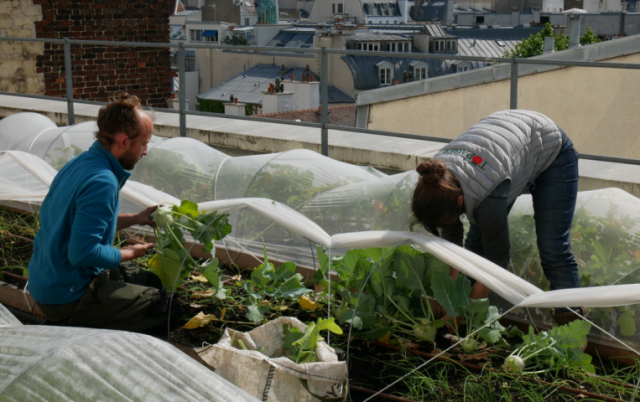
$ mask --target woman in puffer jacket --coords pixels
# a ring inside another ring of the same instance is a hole
[[[517,196],[528,190],[532,196],[538,247],[543,270],[552,290],[580,287],[577,265],[571,249],[571,225],[575,209],[578,185],[578,155],[570,139],[551,119],[537,112],[518,110],[509,110],[495,113],[483,119],[447,145],[430,160],[423,163],[416,168],[420,176],[412,198],[413,222],[421,224],[429,231],[462,247],[464,233],[460,217],[464,213],[471,224],[464,247],[506,269],[510,259],[509,229],[507,217]],[[565,308],[552,309],[553,316],[560,325],[578,317]],[[473,298],[483,297],[488,290],[477,282],[472,293]],[[452,277],[459,273],[452,268]]]

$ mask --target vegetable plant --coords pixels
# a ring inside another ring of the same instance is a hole
[[[594,374],[595,370],[591,362],[591,357],[580,350],[586,343],[586,338],[591,328],[588,322],[580,320],[576,320],[566,325],[554,327],[550,330],[535,334],[533,327],[529,326],[529,333],[523,336],[523,343],[510,354],[505,360],[503,367],[505,371],[517,374],[537,374],[549,371],[557,371],[563,368],[578,368]]]
[[[160,278],[164,286],[171,290],[180,285],[189,272],[195,269],[199,271],[206,277],[216,290],[216,297],[225,299],[225,292],[219,277],[217,259],[212,258],[200,263],[191,257],[185,247],[184,231],[188,232],[203,245],[202,250],[215,255],[214,241],[222,239],[231,232],[231,226],[228,222],[228,214],[219,214],[215,211],[209,213],[199,212],[197,204],[184,198],[179,206],[171,204],[161,206],[151,215],[156,225],[154,229],[156,240],[156,254],[149,260],[148,265]]]
[[[423,253],[410,246],[402,246],[394,249],[371,248],[364,250],[351,250],[342,257],[331,260],[332,269],[336,271],[340,279],[331,283],[331,287],[337,306],[332,312],[340,324],[350,323],[354,329],[362,331],[359,335],[374,339],[380,339],[390,332],[429,341],[434,341],[437,328],[443,326],[446,322],[436,319],[430,300],[434,297],[430,286],[433,276],[438,271],[448,272],[448,266],[429,254]],[[316,273],[315,279],[327,290],[328,285],[325,278],[329,270],[329,259],[322,249],[318,248],[320,267]],[[364,283],[373,269],[370,279]],[[359,293],[364,286],[364,293]]]
[[[476,334],[465,338],[461,343],[462,349],[467,353],[472,353],[478,349],[479,338],[491,344],[506,343],[503,339],[506,330],[498,321],[499,313],[496,306],[490,306],[488,299],[470,299],[471,289],[470,282],[464,274],[460,274],[454,279],[439,271],[434,276],[431,286],[437,300],[447,312],[449,322],[458,337],[460,337],[460,326],[465,325],[468,333],[476,332],[474,330],[481,329]],[[492,322],[488,327],[484,327],[488,322]],[[462,318],[459,323],[458,318]]]
[[[276,269],[273,264],[269,262],[266,250],[266,246],[263,245],[264,262],[257,267],[252,271],[250,280],[243,281],[243,287],[249,296],[249,300],[246,302],[247,310],[247,318],[253,322],[259,322],[264,320],[264,314],[270,310],[264,303],[266,295],[276,299],[281,298],[288,300],[294,301],[306,294],[311,292],[311,289],[307,289],[302,282],[303,278],[301,274],[295,272],[296,268],[295,264],[291,262],[285,262]]]
[[[341,335],[343,333],[341,329],[335,322],[334,316],[327,319],[319,318],[317,323],[310,323],[307,327],[304,333],[297,328],[293,327],[288,324],[283,325],[283,345],[284,349],[292,352],[288,357],[296,363],[309,363],[316,362],[316,348],[318,343],[324,339],[320,336],[320,331],[327,330],[335,334]]]

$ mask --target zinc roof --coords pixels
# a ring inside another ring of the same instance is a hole
[[[241,103],[257,104],[262,105],[262,95],[261,91],[266,91],[271,83],[281,76],[281,65],[273,65],[259,64],[199,95],[197,99],[218,100],[216,101],[228,102],[231,94]],[[329,103],[352,103],[356,100],[333,86],[329,86]],[[294,80],[300,81],[305,70],[303,67],[285,67],[285,80],[289,80],[291,75],[294,74]],[[316,74],[312,72],[315,81],[319,81],[320,77]]]
[[[379,88],[378,70],[374,67],[380,62],[387,61],[393,65],[394,71],[394,80],[401,82],[403,73],[411,71],[411,64],[417,62],[424,62],[428,67],[428,77],[432,78],[457,72],[454,67],[455,60],[441,60],[386,57],[351,55],[346,55],[341,58],[348,66],[354,79],[354,87],[359,90]],[[452,55],[488,57],[502,57],[505,52],[514,48],[521,38],[513,37],[509,39],[502,38],[496,39],[482,38],[484,39],[458,38],[458,53],[436,53],[440,55],[448,54]],[[488,62],[469,62],[471,70],[487,66]],[[412,52],[417,53],[415,47]]]

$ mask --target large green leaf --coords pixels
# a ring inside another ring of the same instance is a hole
[[[190,215],[192,219],[193,218],[197,218],[200,214],[198,210],[198,205],[195,203],[186,199],[182,199],[180,207],[177,208],[179,213],[183,214],[184,215]]]
[[[424,286],[425,290],[429,291],[431,286],[433,276],[439,273],[448,275],[450,270],[449,265],[436,257],[432,255],[427,253],[423,253],[422,256],[426,268],[424,276],[422,281]]]
[[[409,289],[414,290],[420,290],[423,288],[422,281],[425,274],[425,269],[424,260],[421,253],[409,246],[401,246],[396,249],[394,253],[394,269],[396,273],[396,280]]]
[[[178,255],[170,250],[164,250],[164,254],[160,254],[158,253],[152,256],[149,260],[148,265],[159,278],[164,286],[166,286],[169,291],[173,291],[176,287],[181,285],[183,281],[183,272],[181,272],[182,265],[180,260],[176,258],[171,258]]]
[[[355,316],[353,310],[345,312],[339,319],[340,324],[350,323],[356,330],[368,329],[375,325],[377,321],[375,314],[360,311],[356,311]]]
[[[453,318],[464,314],[469,303],[469,298],[471,291],[470,283],[465,275],[461,274],[454,280],[448,275],[441,273],[437,273],[433,278],[431,287],[437,300],[445,309],[448,315]]]
[[[297,356],[299,347],[295,343],[304,336],[304,333],[299,330],[298,328],[294,327],[289,324],[283,324],[283,335],[284,333],[283,342],[283,348],[290,351],[293,356]]]
[[[470,299],[469,301],[468,312],[470,314],[485,314],[489,310],[490,302],[489,304],[489,299],[485,298],[483,299]]]
[[[295,274],[296,266],[293,262],[285,262],[272,274],[272,279],[276,282],[290,278],[291,276]]]
[[[300,297],[312,291],[311,289],[307,289],[301,282],[303,276],[299,273],[292,276],[283,283],[278,289],[276,293],[276,297],[281,297],[290,300],[296,300]]]
[[[619,326],[621,334],[624,336],[633,336],[636,332],[636,327],[634,318],[634,313],[632,310],[628,310],[621,314],[617,321],[617,325]]]
[[[575,320],[566,325],[553,327],[550,332],[550,336],[556,340],[563,346],[567,348],[581,348],[586,342],[586,338],[590,331],[592,325],[587,322],[580,320]]]
[[[255,322],[260,322],[264,320],[264,314],[269,311],[269,307],[261,306],[259,307],[255,305],[252,304],[247,306],[248,308],[247,313],[247,317],[250,321]]]
[[[365,257],[366,253],[362,250],[357,249],[348,251],[340,261],[335,266],[336,270],[341,278],[344,279],[349,278],[354,275],[355,268],[359,261]]]
[[[213,259],[206,264],[201,266],[202,274],[206,278],[216,291],[215,296],[219,299],[224,300],[226,297],[226,292],[223,286],[223,284],[219,277],[219,272],[218,263],[219,263],[217,259]]]

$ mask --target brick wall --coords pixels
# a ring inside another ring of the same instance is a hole
[[[64,0],[31,0],[42,7],[42,20],[35,23],[36,37],[41,38],[62,38],[110,41],[169,42],[168,15],[167,0],[84,0],[80,1]],[[126,91],[139,97],[143,104],[156,107],[166,107],[166,99],[170,97],[172,75],[168,48],[94,46],[90,45],[72,45],[73,98],[107,102],[116,92]],[[37,72],[44,74],[45,95],[66,97],[66,89],[63,45],[45,44],[43,55],[37,57]]]
[[[20,93],[39,94],[44,94],[44,84],[43,75],[36,72],[36,56],[43,54],[43,44],[31,42],[11,42],[1,41],[0,46],[0,91]],[[18,37],[35,38],[35,22],[42,19],[42,14],[40,6],[34,5],[32,0],[0,0],[0,36],[9,37]]]

